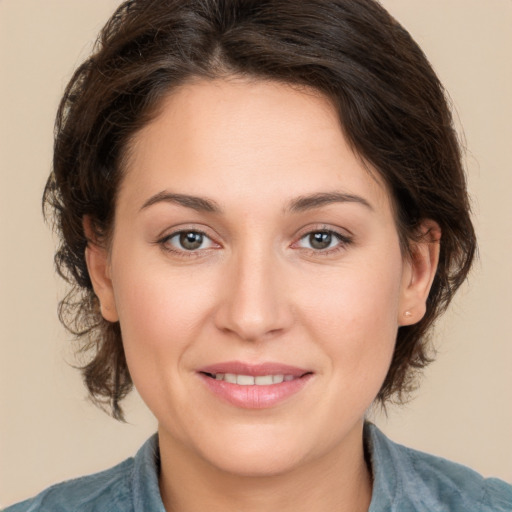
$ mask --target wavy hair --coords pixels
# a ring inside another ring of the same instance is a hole
[[[95,235],[107,245],[112,229],[117,191],[122,178],[124,156],[134,134],[154,118],[164,97],[174,88],[196,78],[210,79],[234,75],[312,87],[330,99],[337,111],[346,136],[355,151],[379,173],[391,192],[400,239],[405,248],[415,239],[418,226],[423,219],[434,219],[442,229],[439,264],[428,299],[426,315],[417,324],[399,328],[392,362],[377,399],[383,404],[389,400],[404,401],[415,385],[417,372],[432,360],[428,335],[435,320],[445,309],[470,269],[476,247],[460,150],[445,92],[424,54],[405,29],[375,0],[133,0],[122,3],[102,30],[91,56],[75,71],[61,101],[56,121],[53,169],[46,186],[43,199],[47,218],[51,218],[61,241],[55,256],[58,271],[73,287],[59,306],[60,321],[73,333],[86,360],[81,369],[91,397],[118,419],[124,418],[120,402],[133,386],[125,359],[119,325],[102,319],[83,255],[88,242],[83,227],[84,216],[90,217]]]

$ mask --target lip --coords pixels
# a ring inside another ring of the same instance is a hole
[[[307,373],[312,373],[311,370],[301,368],[280,363],[268,362],[257,364],[253,364],[236,361],[229,361],[210,365],[199,369],[198,371],[202,373],[216,374],[219,373],[229,373],[254,376],[262,376],[272,374],[282,374],[291,375],[295,377],[300,377]]]
[[[203,367],[196,371],[202,381],[213,394],[234,406],[245,409],[260,409],[269,408],[280,404],[303,389],[313,376],[313,371],[279,363],[269,362],[258,364],[250,364],[238,361],[229,361]],[[292,375],[295,379],[269,385],[251,385],[245,386],[215,379],[209,375],[223,374],[227,373],[252,376],[277,375]]]

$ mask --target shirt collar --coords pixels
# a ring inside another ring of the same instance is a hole
[[[158,435],[154,433],[139,450],[135,457],[132,478],[133,502],[134,512],[145,512],[149,511],[156,512],[166,512],[162,502],[159,487],[158,479],[160,464],[160,459],[158,441]]]
[[[370,423],[365,423],[364,428],[364,440],[367,451],[370,455],[370,462],[373,481],[372,496],[369,512],[380,512],[384,510],[394,511],[397,503],[401,502],[401,496],[403,492],[402,470],[411,472],[412,468],[401,467],[397,472],[396,464],[400,465],[407,464],[408,461],[396,461],[393,451],[393,447],[379,429]]]

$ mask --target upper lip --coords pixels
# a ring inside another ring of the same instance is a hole
[[[300,377],[308,373],[312,373],[311,370],[274,362],[267,362],[256,364],[252,364],[239,361],[228,361],[214,364],[199,368],[197,372],[210,374],[214,375],[227,373],[232,374],[253,376],[278,375],[291,375],[295,377]]]

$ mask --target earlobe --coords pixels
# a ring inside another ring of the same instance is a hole
[[[84,231],[88,241],[85,251],[85,258],[94,291],[100,303],[101,313],[104,319],[110,322],[117,322],[118,318],[112,282],[110,274],[110,267],[107,249],[98,243],[92,227],[90,218],[86,216],[83,221]]]
[[[399,326],[411,325],[420,321],[425,316],[427,299],[437,270],[441,239],[441,229],[435,221],[427,219],[420,224],[418,240],[413,242],[410,247],[410,255],[405,262],[398,322]]]

